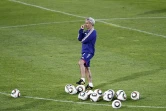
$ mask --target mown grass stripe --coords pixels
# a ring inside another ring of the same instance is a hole
[[[86,18],[86,17],[73,14],[61,11],[57,10],[55,10],[51,9],[36,5],[30,4],[23,2],[15,0],[8,0],[11,1],[22,4],[29,6],[35,7],[38,8],[45,10],[46,10],[54,12],[63,14],[76,17],[81,18]],[[102,23],[116,27],[129,30],[136,31],[138,32],[147,34],[160,37],[166,38],[166,36],[165,35],[155,34],[150,32],[144,31],[137,29],[126,27],[111,23],[106,22],[101,20],[96,20],[101,23]]]

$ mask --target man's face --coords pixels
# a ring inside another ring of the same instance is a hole
[[[87,20],[85,22],[85,26],[87,29],[91,29],[92,28],[92,24]]]

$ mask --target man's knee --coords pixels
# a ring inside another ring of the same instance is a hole
[[[81,59],[80,59],[78,63],[80,65],[84,65],[85,61]]]

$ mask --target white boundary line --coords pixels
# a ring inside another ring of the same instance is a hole
[[[99,21],[101,22],[108,25],[121,28],[130,30],[143,33],[150,35],[161,37],[166,38],[166,36],[164,35],[157,34],[145,31],[137,29],[126,27],[115,24],[106,22],[104,21]]]
[[[8,0],[11,1],[15,2],[29,6],[35,7],[38,8],[45,10],[52,11],[52,12],[56,12],[67,15],[76,17],[81,18],[86,18],[86,17],[73,14],[61,11],[57,10],[55,10],[51,9],[36,5],[30,4],[23,2],[15,0]],[[117,18],[103,19],[95,19],[100,21],[101,20],[112,20],[125,19],[165,19],[166,17],[136,17],[132,18]]]
[[[10,1],[22,4],[29,6],[38,8],[49,11],[60,13],[66,15],[72,16],[80,18],[86,18],[86,17],[73,14],[72,14],[65,12],[60,11],[51,9],[36,5],[30,4],[23,2],[15,0],[8,0]],[[97,21],[108,25],[110,25],[116,27],[123,28],[121,29],[126,29],[139,32],[142,33],[144,33],[150,35],[161,37],[166,38],[166,36],[165,35],[155,34],[150,32],[144,31],[137,29],[126,27],[118,25],[111,23],[110,23],[100,20]]]
[[[23,2],[15,0],[8,0],[10,1],[22,4],[29,6],[38,8],[49,11],[54,12],[60,13],[66,15],[72,16],[80,18],[85,18],[85,17],[72,14],[60,11],[47,8],[41,6],[30,4]]]
[[[25,96],[21,96],[22,98],[26,98],[38,100],[51,101],[65,103],[80,104],[88,105],[99,106],[107,106],[112,107],[112,105],[110,104],[105,104],[93,103],[81,102],[77,102],[65,100],[60,100],[45,98],[37,97]],[[130,108],[143,108],[158,109],[166,109],[166,107],[162,106],[141,106],[127,105],[122,105],[122,106]],[[0,94],[8,96],[10,96],[10,94],[2,92],[0,92]]]
[[[8,26],[0,27],[0,29],[11,28],[18,28],[23,27],[34,26],[43,25],[56,24],[69,23],[74,23],[79,22],[84,20],[76,20],[74,21],[70,21],[56,22],[52,22],[42,23],[30,24],[22,25]]]
[[[95,19],[98,20],[106,20],[104,21],[109,20],[129,20],[133,19],[131,20],[138,19],[166,19],[166,17],[135,17],[131,18],[116,18],[102,19]]]

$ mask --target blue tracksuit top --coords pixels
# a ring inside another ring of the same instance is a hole
[[[82,54],[85,53],[89,53],[94,55],[95,51],[95,46],[97,35],[97,33],[95,29],[93,28],[90,30],[85,30],[84,32],[84,29],[80,29],[79,32],[78,36],[78,40],[82,42]]]

